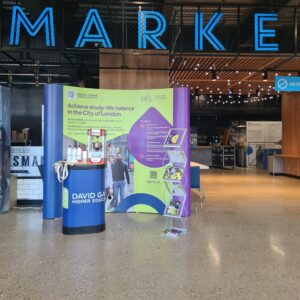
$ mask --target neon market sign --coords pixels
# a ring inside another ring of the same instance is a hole
[[[22,26],[31,37],[36,36],[44,27],[45,35],[45,43],[47,47],[53,47],[56,45],[55,40],[55,34],[53,12],[53,8],[49,7],[45,8],[38,18],[33,22],[30,21],[20,6],[13,6],[12,15],[9,46],[18,46],[20,42],[20,31]],[[166,47],[159,38],[164,34],[167,25],[164,17],[161,13],[153,11],[138,11],[138,49],[146,49],[150,44],[156,49],[166,49]],[[100,15],[97,9],[90,9],[87,15],[74,46],[76,48],[81,48],[85,47],[87,43],[99,43],[105,48],[112,48],[113,46],[101,19]],[[225,51],[225,48],[218,38],[214,35],[213,31],[222,18],[223,13],[219,12],[215,12],[206,24],[204,24],[204,15],[201,11],[194,14],[194,24],[195,30],[194,47],[196,51],[204,51],[204,40],[210,43],[215,50],[220,51]],[[278,51],[279,47],[277,43],[268,43],[265,39],[273,38],[277,35],[275,29],[265,28],[265,23],[278,21],[278,13],[256,13],[254,16],[254,45],[255,51]],[[156,22],[156,28],[149,30],[146,23],[150,20]]]

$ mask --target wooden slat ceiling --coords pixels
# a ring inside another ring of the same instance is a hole
[[[177,57],[170,62],[170,87],[188,86],[193,94],[198,87],[199,92],[203,94],[227,94],[229,90],[236,94],[241,93],[243,94],[254,93],[259,89],[261,93],[273,95],[277,93],[273,90],[274,82],[275,75],[292,76],[297,76],[300,71],[300,57],[293,57],[289,58],[283,57],[216,57],[187,56],[183,57]],[[263,82],[263,73],[268,70],[268,80]],[[217,80],[212,80],[212,70],[216,70]]]

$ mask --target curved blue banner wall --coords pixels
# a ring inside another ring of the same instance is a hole
[[[58,161],[62,160],[63,126],[63,86],[52,84],[44,87],[44,167],[43,174],[44,190],[43,213],[44,219],[60,218],[62,215],[62,190],[61,183],[58,182],[54,169],[54,163]]]

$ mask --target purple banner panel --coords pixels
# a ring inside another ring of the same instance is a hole
[[[181,183],[185,191],[186,195],[181,215],[184,216],[189,216],[191,212],[190,191],[190,93],[188,88],[175,88],[173,102],[174,100],[173,112],[174,116],[173,118],[174,122],[173,127],[175,130],[174,134],[176,134],[176,129],[178,132],[178,138],[177,143],[180,142],[180,148],[186,156],[186,163],[183,172]],[[183,135],[181,134],[185,128],[185,134]],[[182,140],[179,140],[181,136]]]

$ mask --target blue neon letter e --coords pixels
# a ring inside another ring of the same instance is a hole
[[[255,17],[255,51],[278,51],[279,47],[277,43],[264,43],[264,38],[275,37],[275,29],[265,29],[263,25],[264,21],[277,21],[278,19],[278,14],[276,13],[256,13],[254,19]]]

